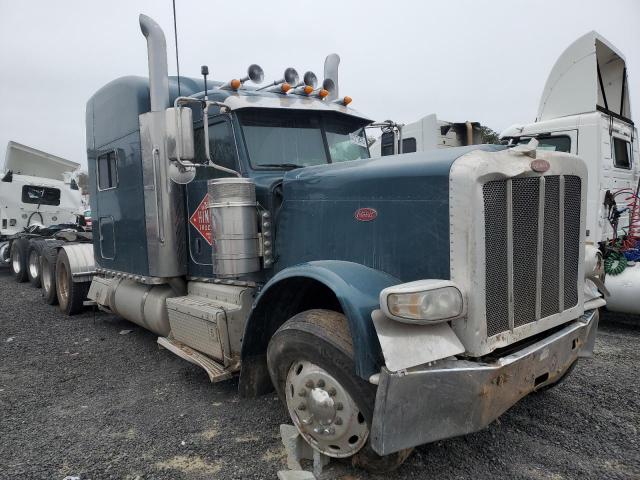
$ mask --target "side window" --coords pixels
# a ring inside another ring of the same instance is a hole
[[[394,144],[395,132],[384,132],[381,137],[381,156],[394,155]]]
[[[622,138],[613,137],[613,150],[614,166],[617,168],[626,169],[630,169],[631,167],[630,143]]]
[[[213,162],[221,166],[235,170],[238,170],[236,145],[233,137],[231,127],[228,121],[224,120],[209,125],[208,131],[209,135],[209,145],[211,157]],[[201,128],[196,130],[195,135],[195,140],[196,158],[202,159],[204,162],[206,157],[203,139],[204,130]]]
[[[417,147],[416,138],[414,137],[410,137],[406,138],[403,138],[402,145],[402,153],[410,153],[415,152],[417,151]]]
[[[116,188],[118,183],[117,170],[117,155],[115,151],[112,151],[98,156],[97,163],[98,190],[104,190]]]
[[[56,188],[46,187],[41,187],[29,185],[24,185],[22,188],[22,203],[43,205],[58,206],[60,205],[60,190]]]

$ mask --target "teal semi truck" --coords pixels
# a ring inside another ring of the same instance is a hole
[[[149,78],[125,77],[112,81],[96,92],[87,104],[87,143],[94,245],[68,243],[54,248],[46,262],[54,262],[56,295],[64,311],[73,313],[89,302],[153,331],[162,347],[205,369],[213,382],[239,375],[240,394],[250,397],[276,389],[303,438],[317,451],[332,457],[352,458],[354,463],[375,472],[398,467],[414,446],[482,429],[529,392],[553,386],[568,373],[579,357],[591,355],[597,327],[599,299],[585,299],[585,235],[586,168],[580,159],[569,154],[516,147],[480,145],[370,159],[364,128],[372,121],[350,107],[351,98],[339,95],[338,55],[327,56],[322,86],[309,71],[301,81],[293,68],[273,83],[264,83],[261,68],[253,64],[245,77],[226,82],[208,81],[208,68],[202,68],[203,78],[168,77],[165,36],[155,21],[141,14],[140,25],[148,46]]]

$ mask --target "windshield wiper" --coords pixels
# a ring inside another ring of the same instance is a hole
[[[263,167],[279,167],[281,168],[290,170],[299,168],[303,168],[306,166],[290,163],[283,163],[279,164],[260,164],[256,166]]]

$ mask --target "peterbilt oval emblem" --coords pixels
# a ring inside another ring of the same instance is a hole
[[[373,220],[377,218],[377,211],[372,208],[359,208],[355,213],[355,218],[359,221],[368,222]]]
[[[543,173],[549,170],[550,166],[549,162],[545,160],[541,159],[536,159],[536,160],[531,161],[530,166],[532,170],[539,173]]]

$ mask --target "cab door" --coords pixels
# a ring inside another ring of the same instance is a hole
[[[208,195],[207,182],[211,179],[231,176],[230,174],[208,167],[197,168],[196,178],[190,183],[185,186],[188,221],[189,276],[209,277],[213,276],[212,263],[212,239],[211,221],[208,206]],[[227,115],[218,115],[209,119],[209,146],[212,160],[217,164],[238,171],[238,153],[231,121]],[[196,159],[204,159],[205,155],[203,129],[199,128],[195,132]]]

